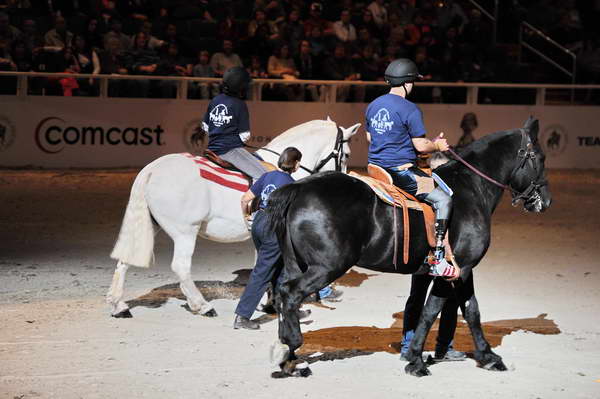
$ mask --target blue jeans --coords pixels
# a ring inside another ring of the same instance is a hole
[[[268,287],[268,285],[281,270],[283,264],[278,241],[274,232],[268,228],[265,212],[261,210],[256,213],[252,226],[252,236],[257,252],[257,260],[255,266],[250,275],[248,283],[244,291],[236,308],[235,313],[246,318],[250,318],[255,310]]]
[[[393,180],[395,186],[396,186],[412,195],[416,194],[418,189],[417,182],[414,176],[414,172],[409,169],[400,170],[396,168],[386,168],[386,170],[391,176]]]

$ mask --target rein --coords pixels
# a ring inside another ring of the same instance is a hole
[[[312,170],[300,164],[300,168],[312,175],[313,174],[318,173],[333,157],[335,164],[335,171],[340,172],[341,170],[341,156],[343,153],[343,144],[348,142],[350,140],[343,140],[343,133],[340,127],[336,126],[337,130],[336,139],[334,146],[334,148],[327,157],[320,161],[318,165]],[[258,150],[263,150],[269,152],[278,156],[282,155],[275,151],[265,147],[258,147],[252,146],[245,144],[245,148],[246,147]]]
[[[447,149],[453,157],[479,176],[499,187],[503,189],[511,192],[512,198],[512,205],[517,206],[518,202],[522,200],[526,201],[534,196],[535,191],[547,184],[547,180],[532,180],[527,189],[522,193],[514,189],[509,185],[503,184],[488,176],[466,161],[451,148]],[[525,166],[526,161],[528,161],[532,168],[537,171],[537,169],[533,161],[535,159],[536,155],[532,148],[530,137],[525,133],[524,129],[519,129],[521,134],[521,144],[519,150],[517,151],[517,155],[521,160],[510,176],[511,180],[517,172],[519,170]]]

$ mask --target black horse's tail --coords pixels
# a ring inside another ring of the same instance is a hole
[[[289,207],[296,197],[299,190],[299,184],[289,184],[274,191],[269,197],[269,204],[265,211],[267,218],[267,225],[275,233],[278,238],[280,245],[284,242],[286,230],[287,215]]]

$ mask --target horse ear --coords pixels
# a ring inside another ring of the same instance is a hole
[[[333,122],[332,121],[329,115],[327,117],[327,121],[329,122]]]
[[[532,116],[531,115],[525,123],[524,128],[525,130],[526,128],[533,142],[537,141],[538,134],[539,130],[539,121]]]
[[[361,125],[361,123],[358,123],[346,129],[343,129],[344,135],[344,140],[346,140],[353,136],[353,135],[357,133],[358,130]]]

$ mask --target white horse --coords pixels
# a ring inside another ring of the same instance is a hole
[[[207,302],[192,280],[190,270],[197,236],[220,242],[237,242],[247,240],[250,235],[240,207],[242,192],[200,177],[198,164],[191,157],[184,154],[170,154],[161,157],[144,167],[134,181],[118,238],[110,257],[118,261],[106,301],[111,307],[111,314],[115,317],[132,317],[127,305],[122,299],[126,272],[130,266],[149,267],[153,259],[154,235],[152,217],[174,242],[174,251],[171,267],[179,279],[181,290],[185,296],[190,310],[209,317],[218,315],[212,305]],[[301,164],[312,172],[335,169],[345,172],[350,151],[348,140],[358,131],[359,123],[345,130],[329,119],[314,120],[287,130],[257,152],[264,160],[276,165],[279,153],[289,146],[297,147],[303,155]],[[297,179],[309,174],[306,169],[301,169],[292,176]]]

